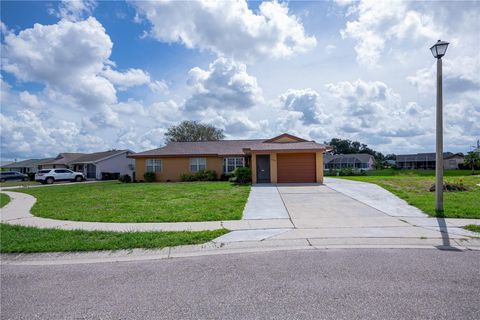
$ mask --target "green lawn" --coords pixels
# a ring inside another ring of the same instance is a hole
[[[0,193],[0,208],[4,207],[4,206],[10,202],[10,197],[7,195],[3,193]]]
[[[0,187],[6,187],[23,186],[28,186],[37,185],[41,185],[41,183],[34,181],[8,181],[4,182],[0,182]]]
[[[132,183],[107,182],[95,184],[81,184],[14,190],[35,196],[38,200],[32,209],[32,214],[42,217],[65,220],[112,222],[169,222],[192,221],[213,221],[241,219],[244,207],[250,191],[250,186],[239,186],[226,182],[198,182],[176,183]]]
[[[431,216],[437,216],[435,209],[435,192],[430,192],[429,189],[434,183],[434,172],[428,171],[404,171],[394,170],[394,175],[388,175],[390,171],[382,170],[379,172],[370,172],[368,176],[359,176],[339,177],[346,179],[374,183],[388,190]],[[451,218],[480,218],[480,185],[480,175],[473,176],[464,174],[470,171],[464,171],[462,175],[458,175],[463,172],[458,170],[450,170],[445,172],[445,182],[462,182],[468,189],[468,191],[462,192],[444,192],[444,205],[445,213],[440,216]],[[383,176],[379,174],[383,172]]]
[[[182,245],[201,244],[212,240],[228,232],[225,228],[211,231],[187,232],[111,232],[95,231],[46,229],[0,224],[0,253],[7,253],[59,252],[70,251],[116,250],[122,249],[145,248],[159,248]]]
[[[476,225],[473,224],[469,225],[468,225],[464,227],[466,229],[470,231],[471,231],[475,232],[480,233],[480,225]]]

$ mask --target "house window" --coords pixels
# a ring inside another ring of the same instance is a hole
[[[147,159],[146,162],[146,172],[161,172],[162,170],[162,161],[158,159]]]
[[[243,157],[232,157],[230,158],[224,158],[224,166],[223,164],[224,173],[229,173],[233,172],[236,168],[245,166],[245,158]]]
[[[206,158],[191,158],[190,161],[190,170],[191,172],[195,172],[204,171],[206,168]]]

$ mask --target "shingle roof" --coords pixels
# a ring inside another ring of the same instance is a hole
[[[56,158],[43,161],[38,164],[43,165],[58,165],[56,164],[67,165],[69,163],[82,156],[86,154],[82,153],[60,153]]]
[[[373,156],[369,154],[364,153],[361,153],[357,154],[339,154],[333,155],[327,154],[324,156],[324,160],[325,164],[332,162],[339,163],[353,163],[357,162],[364,163],[368,163],[370,159],[373,159]]]
[[[119,154],[127,152],[129,152],[129,150],[109,150],[111,151],[106,151],[87,154],[85,154],[81,156],[70,162],[70,164],[87,163],[93,163],[103,159],[106,158]]]
[[[257,140],[229,140],[211,141],[189,142],[171,142],[164,147],[138,153],[130,156],[132,157],[155,156],[177,156],[200,155],[244,155],[243,149],[261,143],[267,139],[259,139]]]
[[[420,162],[431,161],[435,161],[436,155],[437,154],[433,152],[431,153],[421,153],[413,154],[397,155],[396,160],[398,162]],[[454,154],[450,152],[446,152],[442,154],[444,158],[447,158],[453,156]]]
[[[4,168],[13,168],[30,167],[34,167],[41,163],[45,161],[50,161],[54,159],[55,158],[46,158],[42,159],[29,159],[21,161],[15,162],[2,166]]]
[[[317,143],[313,141],[307,141],[303,142],[288,142],[274,143],[276,142],[268,143],[260,143],[256,144],[246,148],[254,151],[269,151],[302,150],[325,150],[326,146],[322,144]]]
[[[227,140],[211,141],[189,142],[172,142],[163,147],[130,155],[130,157],[163,156],[184,156],[199,155],[226,156],[243,155],[250,150],[255,151],[271,151],[304,150],[325,150],[326,146],[312,141],[298,142],[280,142],[276,143],[264,142],[270,139],[255,139],[253,140]]]

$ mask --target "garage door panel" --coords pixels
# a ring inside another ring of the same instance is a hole
[[[293,154],[277,154],[277,179],[279,183],[311,182],[316,182],[316,167],[315,154]]]

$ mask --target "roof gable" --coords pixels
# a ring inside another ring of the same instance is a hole
[[[307,140],[301,138],[296,136],[291,135],[287,133],[284,133],[280,135],[270,139],[269,139],[263,142],[268,143],[282,143],[301,142],[307,142]]]

